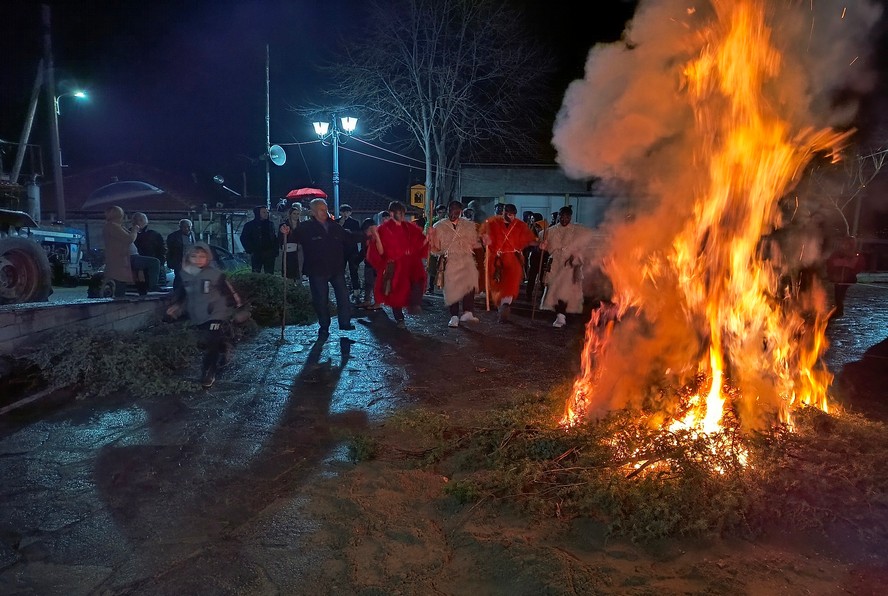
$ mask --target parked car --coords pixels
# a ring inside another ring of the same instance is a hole
[[[233,271],[244,268],[251,268],[250,260],[243,253],[235,254],[225,248],[214,245],[210,245],[214,255],[214,259],[220,268],[224,271]]]

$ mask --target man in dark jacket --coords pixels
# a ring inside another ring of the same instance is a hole
[[[140,257],[146,257],[152,259],[157,259],[157,263],[143,259],[131,259],[133,263],[133,273],[137,273],[137,270],[144,270],[145,282],[145,287],[141,287],[138,274],[136,276],[136,284],[139,288],[139,293],[152,292],[159,290],[161,286],[166,286],[166,277],[161,266],[166,258],[166,248],[163,242],[163,238],[157,230],[148,230],[148,216],[143,213],[133,213],[133,229],[140,230],[133,242]]]
[[[253,208],[254,219],[244,224],[240,239],[245,252],[251,255],[252,272],[274,273],[274,264],[279,252],[278,238],[273,224],[269,219],[269,210],[264,206],[258,206]]]
[[[167,250],[167,265],[175,274],[173,285],[174,290],[179,288],[182,282],[181,271],[183,264],[183,257],[187,248],[195,244],[195,240],[192,221],[188,219],[181,219],[179,222],[179,229],[174,231],[168,235],[166,240]]]
[[[329,336],[329,327],[331,319],[329,312],[329,286],[332,285],[336,301],[339,329],[343,331],[354,330],[351,320],[351,308],[344,278],[345,258],[344,248],[346,243],[355,244],[364,241],[364,233],[348,231],[329,218],[327,202],[322,199],[313,199],[310,204],[311,218],[298,226],[296,237],[297,242],[302,245],[304,253],[303,273],[308,276],[313,307],[319,320],[319,339],[324,339]],[[286,224],[282,224],[279,231],[284,234],[289,234],[291,228]]]
[[[357,244],[347,241],[344,247],[344,253],[351,284],[352,296],[355,302],[359,302],[361,290],[359,274],[359,267],[361,260],[361,255],[360,250]],[[347,203],[340,206],[340,218],[339,222],[342,227],[352,232],[361,232],[361,226],[357,220],[351,217],[352,209]]]

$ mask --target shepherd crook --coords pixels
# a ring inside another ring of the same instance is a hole
[[[543,266],[543,262],[545,259],[545,252],[540,247],[540,255],[539,266],[536,275],[532,297],[532,322],[535,318],[535,313],[537,305],[537,290],[542,283],[541,274]],[[548,228],[545,228],[541,233],[541,239],[538,245],[545,243],[545,235]]]
[[[489,263],[489,245],[485,245],[485,257],[484,261],[485,277],[485,290],[486,310],[490,312],[490,303],[489,280],[489,271],[488,267]]]
[[[287,306],[287,263],[286,242],[284,244],[284,250],[282,259],[283,283],[283,300],[282,309],[281,332],[280,341],[282,344],[285,340],[284,335]],[[286,241],[286,236],[284,239]]]

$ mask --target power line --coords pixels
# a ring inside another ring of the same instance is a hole
[[[378,156],[376,156],[350,148],[340,144],[339,149],[353,153],[359,155],[380,161],[404,167],[411,168],[417,167],[410,164],[395,161]],[[434,169],[434,166],[431,167]]]
[[[394,165],[412,169],[418,167],[411,164],[392,160],[353,149],[344,144],[340,144],[339,149],[369,158]],[[420,164],[421,164],[424,171],[426,165],[424,161],[373,144],[354,136],[349,138],[374,148]],[[303,145],[308,145],[318,143],[322,143],[322,140],[317,139],[312,141],[281,143],[276,143],[281,146],[298,146],[301,154]],[[448,168],[444,168],[443,171],[453,175],[460,175],[464,178],[469,179],[475,178],[471,175],[456,169]],[[436,174],[439,170],[438,166],[430,165],[431,171]],[[307,163],[305,163],[307,170],[309,169]],[[303,153],[303,161],[305,162],[305,158]]]
[[[387,152],[409,160],[414,161],[420,164],[425,165],[425,161],[402,154],[371,143],[362,139],[357,137],[352,137],[357,141],[364,144],[379,150]]]

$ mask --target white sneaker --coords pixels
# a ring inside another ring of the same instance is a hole
[[[471,322],[475,323],[480,321],[478,318],[474,316],[473,312],[469,311],[466,311],[459,317],[459,321],[464,322]]]
[[[449,321],[448,326],[452,328],[458,327],[459,323],[459,317],[458,317],[454,315],[454,316],[451,317]]]
[[[552,326],[556,328],[560,328],[565,326],[566,324],[566,318],[564,314],[557,314],[555,321],[554,321]]]

